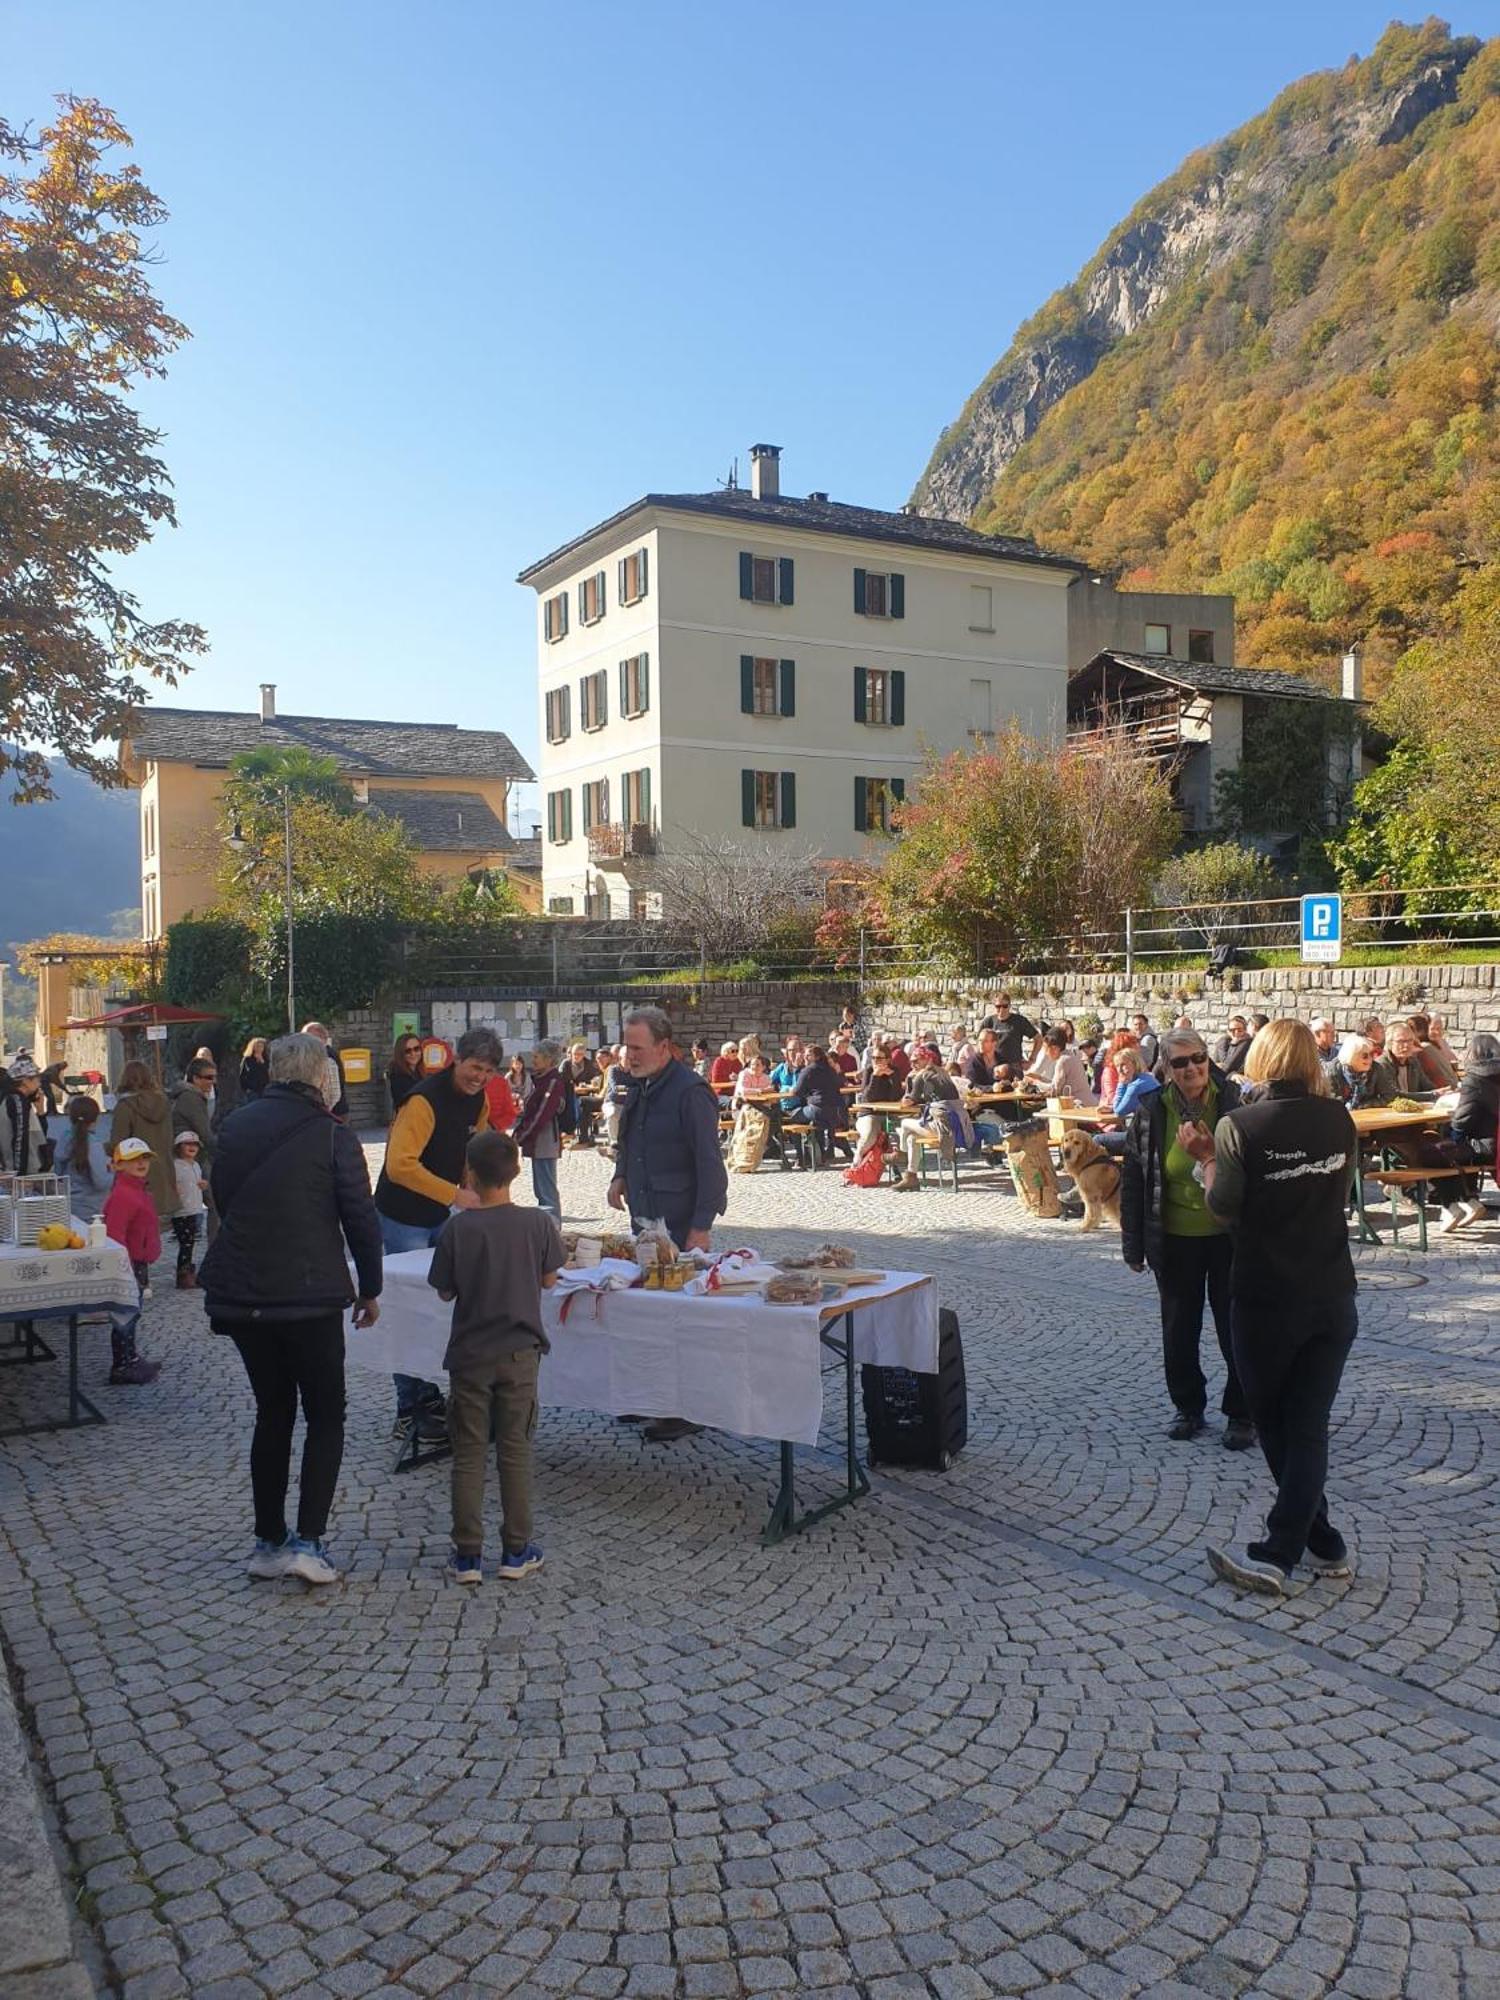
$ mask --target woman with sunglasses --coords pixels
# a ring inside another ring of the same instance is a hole
[[[1145,1097],[1130,1117],[1122,1163],[1121,1203],[1123,1260],[1136,1273],[1150,1267],[1159,1288],[1166,1384],[1176,1413],[1166,1435],[1174,1441],[1191,1441],[1206,1429],[1207,1382],[1199,1358],[1205,1299],[1211,1311],[1227,1376],[1221,1406],[1227,1422],[1222,1441],[1229,1450],[1248,1450],[1256,1436],[1233,1357],[1230,1310],[1233,1241],[1207,1205],[1191,1144],[1212,1132],[1220,1119],[1241,1103],[1238,1083],[1212,1063],[1198,1031],[1178,1028],[1162,1037],[1164,1088]]]
[[[387,1082],[391,1100],[391,1115],[393,1119],[405,1101],[423,1083],[422,1056],[422,1043],[420,1037],[404,1033],[396,1039],[387,1073]]]

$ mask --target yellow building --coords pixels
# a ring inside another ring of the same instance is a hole
[[[510,786],[535,776],[505,733],[438,724],[278,715],[275,684],[262,684],[259,714],[154,707],[137,710],[121,743],[121,767],[140,795],[142,931],[147,942],[160,938],[174,921],[212,906],[223,843],[218,805],[230,762],[241,753],[264,748],[299,749],[335,759],[361,807],[405,824],[427,872],[445,878],[489,872],[505,875],[529,909],[540,909],[540,873],[525,842],[517,842],[507,828]]]

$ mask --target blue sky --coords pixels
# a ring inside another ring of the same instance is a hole
[[[269,678],[285,711],[440,719],[506,729],[529,756],[537,744],[532,601],[516,570],[643,491],[707,489],[760,437],[784,445],[784,485],[883,506],[903,501],[938,435],[1029,313],[1073,274],[1132,203],[1190,152],[1256,113],[1293,77],[1370,50],[1392,1],[1156,0],[1130,7],[765,0],[752,11],[706,0],[509,6],[477,0],[140,0],[8,0],[4,115],[38,121],[57,90],[102,97],[135,135],[137,163],[173,213],[159,240],[158,290],[195,335],[145,405],[165,431],[182,523],[130,566],[149,611],[203,622],[214,649],[173,701],[246,709]],[[1459,32],[1500,32],[1500,0],[1454,18]]]

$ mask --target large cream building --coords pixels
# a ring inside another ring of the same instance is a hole
[[[1088,566],[1018,539],[981,535],[951,522],[780,493],[777,447],[752,449],[753,485],[701,494],[650,494],[522,572],[538,599],[544,905],[554,913],[649,914],[654,857],[687,835],[793,843],[832,859],[864,854],[921,768],[924,752],[970,745],[1015,718],[1033,735],[1062,740],[1069,668],[1069,588]]]

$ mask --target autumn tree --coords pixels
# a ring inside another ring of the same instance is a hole
[[[982,749],[929,758],[912,798],[897,810],[895,837],[867,896],[867,915],[897,945],[954,965],[973,967],[977,953],[998,966],[1047,960],[1067,951],[1091,956],[1090,934],[1118,929],[1125,907],[1143,902],[1179,831],[1168,780],[1156,765],[1112,738],[1087,753],[1030,739],[1014,724]]]
[[[146,277],[150,254],[143,239],[167,214],[134,165],[117,160],[131,139],[114,114],[94,100],[63,97],[56,118],[35,137],[0,121],[0,383],[0,767],[21,799],[48,797],[46,761],[33,744],[53,743],[71,765],[106,783],[115,772],[93,745],[116,731],[151,680],[174,684],[206,642],[198,625],[149,619],[115,574],[118,563],[176,517],[158,433],[145,425],[126,397],[133,383],[158,375],[188,330],[163,309]]]

